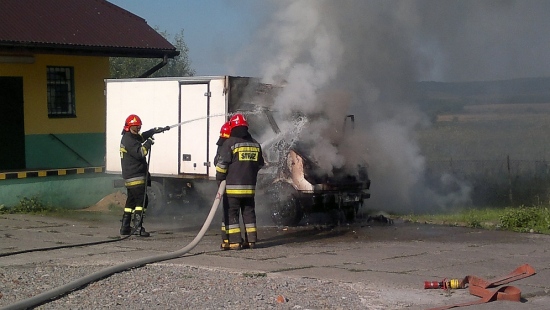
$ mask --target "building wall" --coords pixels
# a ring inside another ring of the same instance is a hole
[[[105,144],[105,112],[104,79],[109,77],[109,64],[108,57],[102,57],[51,55],[34,55],[35,60],[33,64],[13,63],[0,63],[0,76],[18,76],[23,77],[25,147],[26,169],[41,169],[98,166],[104,166]],[[48,118],[47,101],[47,79],[46,70],[47,66],[69,66],[74,68],[76,118]]]
[[[103,173],[87,173],[55,176],[35,177],[30,177],[14,179],[2,179],[0,173],[0,207],[14,207],[24,198],[30,199],[33,198],[43,204],[57,208],[74,209],[80,209],[88,207],[95,204],[107,195],[117,192],[127,193],[124,188],[114,188],[114,181],[121,178],[117,175],[111,175]]]

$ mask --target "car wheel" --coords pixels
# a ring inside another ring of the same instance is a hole
[[[148,204],[146,214],[152,216],[158,216],[163,214],[166,210],[166,206],[163,187],[161,183],[152,180],[150,187],[147,187]]]
[[[293,186],[285,182],[279,182],[272,184],[266,192],[272,220],[278,226],[297,226],[303,217],[303,211],[298,198],[299,193]]]

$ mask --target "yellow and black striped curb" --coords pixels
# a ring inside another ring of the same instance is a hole
[[[85,168],[76,168],[60,169],[42,170],[30,171],[8,172],[0,172],[0,180],[20,179],[36,177],[57,176],[72,175],[79,174],[96,173],[100,173],[104,172],[104,167],[87,167]]]

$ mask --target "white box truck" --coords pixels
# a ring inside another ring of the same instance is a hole
[[[121,135],[125,118],[131,114],[137,114],[143,121],[142,131],[155,127],[179,125],[166,132],[154,136],[155,142],[151,150],[149,168],[152,183],[149,194],[150,213],[159,214],[170,200],[176,198],[189,200],[195,183],[215,180],[215,169],[213,162],[216,151],[220,128],[226,122],[228,113],[236,111],[249,85],[255,83],[253,79],[245,77],[212,76],[206,77],[112,79],[105,80],[106,111],[106,173],[121,174],[121,168],[119,151]],[[115,186],[122,186],[122,182],[117,182]]]
[[[148,190],[149,201],[148,214],[159,215],[172,205],[188,202],[209,206],[212,197],[204,194],[215,194],[216,190],[214,159],[220,129],[230,114],[237,112],[249,113],[247,117],[252,135],[258,139],[267,129],[279,134],[279,129],[269,108],[279,88],[259,83],[258,79],[247,77],[223,76],[205,77],[142,78],[130,79],[107,79],[105,91],[106,99],[106,173],[121,174],[119,150],[121,135],[126,117],[131,114],[137,114],[143,121],[142,131],[155,127],[174,126],[170,130],[154,136],[155,142],[151,150],[149,169],[151,176],[151,186]],[[318,211],[336,211],[352,220],[365,199],[370,197],[369,189],[370,181],[364,168],[351,175],[343,175],[337,179],[316,174],[315,158],[305,149],[274,139],[267,145],[261,142],[267,167],[261,170],[257,187],[257,201],[266,205],[277,225],[297,225],[305,214]],[[122,187],[123,183],[121,178],[115,185]],[[201,193],[198,189],[206,188],[208,193]]]

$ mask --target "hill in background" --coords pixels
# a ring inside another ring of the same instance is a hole
[[[432,126],[419,131],[420,143],[427,160],[501,160],[507,158],[522,160],[550,160],[550,77],[545,78],[529,78],[495,81],[454,83],[432,82],[418,82],[416,101],[421,109],[431,117]]]
[[[505,104],[533,104],[550,103],[550,77],[544,77],[542,78],[526,78],[495,81],[465,82],[439,82],[427,81],[417,83],[416,94],[415,100],[423,110],[435,120],[436,115],[441,114],[456,113],[465,111],[465,106],[480,105]]]

